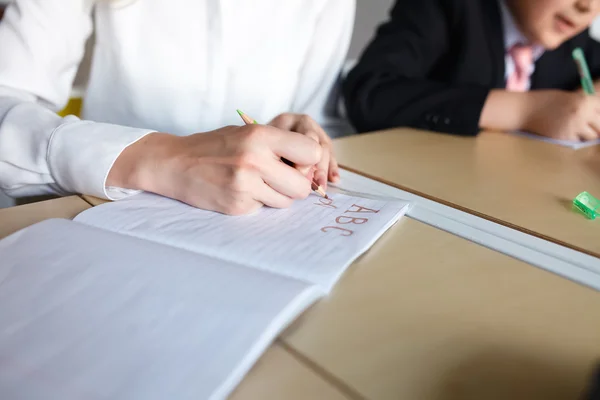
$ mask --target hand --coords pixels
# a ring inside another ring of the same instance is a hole
[[[533,107],[525,121],[525,130],[555,139],[577,141],[586,141],[598,139],[600,135],[600,97],[590,96],[576,92],[552,91],[539,91],[533,95],[532,100]]]
[[[211,132],[179,137],[161,133],[152,133],[125,149],[116,161],[108,176],[107,185],[152,192],[181,201],[196,207],[232,215],[249,214],[264,205],[277,208],[288,208],[294,200],[306,198],[311,192],[311,181],[305,174],[279,161],[283,157],[307,171],[322,159],[322,150],[318,143],[308,136],[275,128],[270,126],[250,125],[227,127]]]
[[[320,125],[309,116],[300,114],[285,113],[280,115],[268,124],[283,130],[301,133],[315,140],[322,148],[322,156],[317,165],[314,175],[314,181],[326,191],[328,181],[334,182],[338,182],[340,178],[338,164],[333,152],[333,146],[330,138]]]

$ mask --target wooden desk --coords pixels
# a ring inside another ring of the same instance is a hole
[[[95,197],[87,195],[82,195],[81,198],[92,206],[96,206],[110,202],[108,200],[102,199]]]
[[[350,268],[332,294],[304,315],[273,345],[234,393],[231,399],[417,399],[421,400],[486,399],[577,399],[595,363],[600,358],[600,294],[549,273],[405,217],[369,252]],[[73,216],[90,205],[72,197],[3,210],[0,211],[0,228],[8,221],[15,230],[45,218]]]
[[[334,141],[340,163],[351,170],[371,176],[406,190],[479,215],[483,217],[574,248],[600,258],[600,222],[586,220],[581,214],[571,211],[571,201],[583,190],[600,197],[600,146],[575,151],[554,145],[504,134],[484,133],[475,139],[404,129],[349,137]]]
[[[71,196],[54,200],[46,201],[20,206],[0,209],[0,239],[26,227],[50,218],[62,218],[71,219],[83,211],[91,207],[90,205],[77,196]]]
[[[317,399],[346,400],[350,399],[344,392],[343,387],[340,389],[289,353],[281,344],[276,342],[271,347],[254,367],[232,396],[232,400],[288,399],[293,400]],[[92,206],[77,195],[64,198],[4,209],[0,209],[0,239],[26,227],[50,218],[63,218],[72,219],[81,212]],[[85,197],[97,205],[105,201],[89,197]]]
[[[335,400],[352,400],[323,378],[314,371],[296,359],[279,343],[275,343],[262,357],[232,395],[229,400],[264,400],[271,399],[304,400],[320,399]]]
[[[600,357],[600,293],[411,219],[404,218],[368,253],[351,267],[330,297],[319,303],[292,326],[282,338],[285,343],[343,382],[360,397],[368,399],[471,400],[519,399],[577,399],[585,386],[593,365]]]

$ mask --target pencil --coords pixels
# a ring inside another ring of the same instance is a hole
[[[596,94],[593,81],[585,57],[583,50],[580,48],[576,48],[572,54],[573,58],[577,65],[581,80],[582,87],[587,95],[594,95]]]
[[[320,195],[326,199],[330,199],[329,198],[324,189],[313,180],[312,183],[312,190],[316,192]],[[258,122],[250,117],[246,114],[240,110],[238,109],[237,111],[240,116],[246,125],[258,124]],[[287,160],[282,158],[282,161],[286,164],[290,166],[294,166],[292,165],[294,164]]]

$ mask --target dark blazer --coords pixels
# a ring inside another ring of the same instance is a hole
[[[463,135],[476,135],[479,131],[479,118],[490,90],[505,87],[505,61],[504,32],[500,7],[498,0],[397,0],[391,12],[391,20],[380,27],[358,64],[348,76],[343,87],[347,110],[351,121],[359,132],[371,131],[403,126]],[[574,90],[580,83],[577,69],[571,54],[574,48],[582,46],[594,77],[600,76],[600,44],[593,40],[586,31],[552,51],[548,51],[538,60],[530,89],[552,89]]]
[[[583,398],[583,400],[600,400],[600,365],[598,365],[592,377],[592,381]]]

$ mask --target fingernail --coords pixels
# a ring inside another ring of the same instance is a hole
[[[324,187],[327,183],[327,176],[325,172],[320,170],[315,173],[315,179],[318,184]]]

